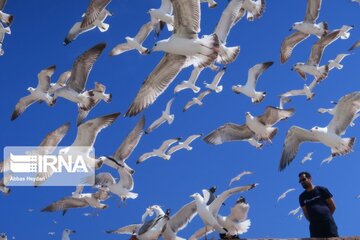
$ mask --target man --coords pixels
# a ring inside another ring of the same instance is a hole
[[[299,182],[305,190],[299,197],[299,202],[302,209],[306,218],[310,223],[309,230],[310,228],[310,237],[319,238],[338,237],[337,225],[336,224],[333,217],[333,214],[336,208],[334,200],[332,199],[333,195],[329,191],[327,188],[320,186],[313,186],[312,179],[310,173],[306,172],[300,172],[299,175]]]

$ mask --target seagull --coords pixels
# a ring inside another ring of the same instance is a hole
[[[166,106],[166,107],[165,111],[162,111],[162,115],[156,120],[151,124],[145,132],[145,134],[149,134],[150,133],[161,125],[166,122],[170,125],[173,123],[175,117],[174,114],[170,114],[170,110],[172,105],[175,98],[173,98],[169,100]]]
[[[314,80],[310,86],[308,86],[305,84],[304,83],[304,88],[302,89],[291,90],[280,95],[280,98],[283,99],[283,98],[287,98],[295,96],[302,96],[302,95],[306,96],[306,99],[309,100],[313,99],[313,98],[315,95],[316,94],[312,92],[312,89],[317,85],[319,81],[318,79],[314,79]]]
[[[280,54],[280,61],[283,65],[290,57],[294,48],[302,41],[308,38],[311,34],[316,36],[320,38],[326,35],[328,31],[328,25],[326,22],[322,22],[316,25],[316,20],[318,19],[321,6],[322,0],[307,0],[307,4],[306,13],[304,21],[294,23],[290,30],[294,29],[298,31],[291,34],[291,35],[285,38],[281,45]]]
[[[56,68],[56,66],[54,65],[44,69],[38,73],[38,84],[36,88],[30,87],[27,89],[30,93],[30,94],[26,96],[21,98],[16,105],[11,117],[11,121],[15,120],[15,119],[23,113],[30,105],[40,100],[45,101],[49,106],[53,106],[54,104],[54,99],[47,93],[50,86],[50,79],[54,72]]]
[[[198,77],[204,68],[194,68],[188,81],[183,81],[174,88],[174,93],[176,93],[186,89],[191,89],[194,93],[198,93],[200,91],[200,87],[196,86],[195,84],[198,78]]]
[[[247,232],[251,224],[250,219],[247,219],[248,212],[250,207],[248,203],[246,203],[245,198],[241,197],[236,201],[236,204],[232,208],[230,214],[227,216],[221,216],[220,213],[217,217],[218,222],[225,228],[229,231],[225,234],[220,234],[222,239],[228,239],[229,237],[232,239],[238,239],[238,235]],[[203,236],[208,234],[214,231],[214,228],[207,226],[200,229],[193,234],[188,240],[194,240],[199,239]]]
[[[123,166],[129,173],[133,174],[135,171],[128,166],[125,162],[134,150],[138,144],[142,136],[143,136],[145,123],[145,118],[146,117],[142,116],[133,129],[127,136],[123,141],[112,156],[103,156],[98,159],[104,162],[103,163],[115,169],[119,166]]]
[[[331,154],[330,156],[322,160],[323,161],[319,164],[321,165],[325,163],[328,164],[333,160],[333,156]]]
[[[257,186],[259,184],[251,184],[245,186],[237,187],[229,189],[221,193],[210,205],[206,205],[203,197],[199,193],[195,193],[189,197],[195,198],[197,212],[202,220],[206,228],[212,228],[221,233],[227,233],[230,231],[221,224],[225,224],[217,219],[219,219],[218,213],[220,208],[225,200],[234,194],[246,191],[251,189]]]
[[[54,236],[55,234],[55,232],[48,232],[48,235]]]
[[[278,202],[286,197],[288,193],[289,193],[296,190],[295,188],[291,188],[287,190],[278,197],[277,202]]]
[[[211,84],[209,84],[206,82],[204,82],[206,88],[210,89],[211,90],[216,92],[217,93],[221,92],[223,90],[223,86],[219,86],[220,81],[225,73],[226,69],[226,67],[223,68],[223,69],[216,74]]]
[[[201,3],[208,3],[208,7],[210,8],[214,8],[218,6],[216,5],[218,5],[216,1],[212,0],[200,0]]]
[[[289,102],[291,102],[291,98],[290,97],[286,97],[280,96],[279,109],[284,109],[284,105]]]
[[[253,67],[249,69],[248,74],[248,78],[246,83],[244,86],[240,85],[233,86],[232,89],[236,94],[238,94],[242,93],[247,96],[250,97],[253,103],[260,103],[265,98],[266,94],[266,92],[258,92],[255,90],[258,79],[261,74],[271,66],[272,66],[274,62],[264,62],[266,63],[262,63],[254,65]]]
[[[235,177],[231,179],[230,184],[229,182],[229,187],[233,182],[237,181],[241,180],[239,179],[246,175],[253,174],[253,172],[249,171],[244,171],[242,172]]]
[[[303,164],[307,161],[312,160],[312,158],[313,152],[310,152],[301,160],[301,164]]]
[[[292,210],[287,214],[290,215],[294,215],[294,216],[300,211],[301,207],[297,207],[297,208]]]
[[[46,207],[41,210],[43,212],[47,212],[62,211],[64,216],[68,210],[68,209],[75,208],[82,208],[90,206],[90,207],[98,209],[104,209],[108,207],[106,204],[102,204],[101,201],[103,201],[109,198],[110,197],[106,189],[99,189],[97,192],[93,193],[83,193],[76,197],[71,196],[63,198],[53,203]]]
[[[139,31],[134,38],[129,37],[129,36],[125,37],[125,38],[127,42],[116,45],[111,51],[109,55],[111,56],[115,56],[134,49],[138,50],[139,53],[144,55],[149,53],[149,49],[146,48],[142,46],[143,43],[146,39],[152,30],[153,30],[151,21],[144,24],[143,24]]]
[[[261,18],[264,12],[266,7],[266,3],[265,0],[244,0],[243,2],[242,9],[241,11],[245,13],[246,10],[247,14],[247,20],[250,21]]]
[[[334,60],[329,60],[329,64],[328,62],[329,67],[329,71],[333,69],[334,68],[340,69],[339,70],[343,68],[343,65],[339,63],[345,58],[345,57],[351,55],[349,54],[338,54]]]
[[[67,71],[63,73],[62,73],[59,77],[56,83],[50,83],[50,87],[48,91],[49,96],[50,95],[53,95],[56,90],[66,86],[66,84],[69,79],[71,75],[71,71]]]
[[[109,27],[109,24],[103,23],[107,17],[113,15],[106,9],[105,9],[107,5],[112,1],[110,0],[91,0],[86,12],[83,16],[82,22],[76,22],[70,30],[64,41],[63,45],[67,45],[74,40],[81,34],[91,30],[97,27],[101,32],[107,31]]]
[[[56,90],[53,96],[55,100],[59,97],[62,97],[67,99],[78,104],[78,108],[85,110],[89,110],[94,106],[95,100],[85,91],[84,93],[86,83],[91,70],[95,62],[102,52],[106,46],[106,43],[101,43],[94,46],[85,52],[77,58],[73,65],[71,72],[71,77],[67,82],[66,86]]]
[[[353,146],[355,139],[354,137],[350,138],[343,138],[340,136],[344,135],[347,128],[358,111],[360,111],[360,92],[353,92],[342,97],[338,102],[334,110],[334,115],[329,124],[325,127],[320,127],[316,126],[310,129],[310,131],[293,125],[288,131],[284,144],[283,150],[279,166],[280,171],[284,170],[292,161],[295,157],[301,143],[306,141],[315,142],[319,142],[331,148],[332,157],[340,155],[344,155],[352,151]]]
[[[10,194],[11,190],[10,188],[6,187],[6,184],[10,181],[12,173],[11,175],[11,173],[7,173],[4,177],[0,179],[0,192],[1,192],[5,195],[6,195]]]
[[[190,136],[183,142],[179,142],[179,144],[170,148],[167,152],[167,153],[165,154],[170,155],[177,151],[181,149],[185,149],[189,151],[192,150],[192,147],[188,145],[198,138],[202,136],[202,134],[195,134]]]
[[[351,0],[351,2],[355,2],[360,4],[360,0]]]
[[[92,167],[98,168],[102,165],[103,161],[101,160],[97,161],[89,155],[91,151],[95,142],[97,136],[101,130],[107,127],[113,123],[117,118],[121,114],[118,112],[93,119],[85,122],[78,126],[77,130],[77,134],[75,139],[71,146],[64,148],[59,150],[59,154],[62,155],[80,154],[88,157],[84,158],[85,162],[89,168],[94,168]],[[39,185],[44,183],[47,179],[53,175],[53,168],[48,167],[46,172],[37,174],[37,179],[41,179],[44,181],[35,181],[35,186],[39,186]],[[81,149],[77,148],[81,146]]]
[[[334,115],[335,111],[335,108],[325,109],[327,108],[319,108],[317,111],[320,113],[329,113],[330,115]],[[356,113],[351,121],[349,125],[350,125],[350,127],[356,126],[355,125],[354,121],[359,117],[360,117],[360,113]],[[331,103],[336,104],[337,104],[336,102],[332,101],[331,102]]]
[[[156,156],[163,158],[165,160],[169,160],[171,156],[170,154],[165,153],[168,148],[173,144],[179,141],[182,138],[174,138],[164,141],[160,147],[161,148],[155,149],[151,152],[145,153],[142,155],[140,157],[137,161],[136,164],[138,164],[146,160],[151,157]]]
[[[162,234],[163,239],[166,240],[177,240],[184,239],[177,236],[177,232],[185,228],[191,220],[197,215],[196,206],[195,200],[190,202],[185,205],[176,213],[172,216],[170,218],[167,224],[166,225],[164,232]],[[154,211],[158,217],[159,216],[166,214],[164,212],[159,205],[153,205],[148,208],[146,208],[150,210],[144,214],[148,214],[152,215]]]
[[[106,89],[106,86],[100,83],[96,82],[95,83],[95,88],[86,92],[90,98],[91,96],[94,101],[94,107],[102,100],[106,102],[106,103],[110,103],[112,98],[112,94],[107,94],[105,93]],[[79,113],[78,111],[77,125],[78,125],[86,118],[90,111],[91,110],[88,110],[78,109]]]
[[[161,5],[159,9],[150,9],[148,13],[150,14],[152,26],[154,30],[157,37],[159,36],[160,32],[165,24],[166,24],[169,31],[173,31],[174,22],[174,18],[172,14],[173,13],[173,9],[172,4],[170,0],[161,0]]]
[[[4,43],[5,34],[9,34],[10,36],[11,32],[11,31],[9,27],[4,27],[0,21],[0,56],[4,55],[4,50],[2,49],[3,41]]]
[[[360,46],[360,40],[356,41],[348,50],[349,51],[351,51]]]
[[[134,224],[119,228],[119,229],[114,230],[106,231],[107,233],[116,234],[130,234],[133,236],[132,239],[144,240],[153,239],[159,239],[159,238],[165,230],[165,228],[168,222],[169,222],[169,218],[170,210],[168,209],[165,213],[164,215],[160,215],[152,220],[146,222],[142,224]]]
[[[287,119],[293,115],[295,110],[293,109],[279,109],[275,107],[268,106],[265,111],[263,115],[257,117],[253,117],[248,111],[246,114],[246,123],[242,125],[232,123],[228,123],[216,129],[206,136],[204,137],[204,141],[211,144],[217,145],[221,144],[225,142],[238,141],[248,140],[252,138],[258,141],[270,141],[275,136],[277,132],[277,128],[271,127],[281,120]]]
[[[193,97],[192,100],[188,101],[184,107],[183,110],[183,112],[187,111],[189,108],[195,104],[199,105],[200,106],[204,105],[202,101],[204,97],[210,93],[212,92],[210,90],[206,90],[202,92],[196,97]]]
[[[76,233],[76,232],[75,230],[65,229],[64,231],[63,229],[62,239],[60,240],[70,240],[69,234],[70,235]]]
[[[143,83],[137,95],[128,110],[125,116],[133,116],[142,111],[155,101],[158,96],[163,93],[183,68],[193,65],[196,67],[205,67],[212,64],[218,55],[219,41],[217,36],[213,34],[199,39],[198,34],[200,31],[200,1],[196,0],[188,0],[180,1],[171,0],[174,11],[174,30],[173,34],[169,39],[158,41],[151,51],[164,51],[166,54],[148,77]]]
[[[6,4],[7,0],[0,0],[0,21],[8,26],[10,26],[11,25],[14,18],[13,16],[4,12],[3,11],[4,8]]]

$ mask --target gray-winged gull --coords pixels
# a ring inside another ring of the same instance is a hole
[[[169,100],[166,106],[166,109],[163,111],[162,112],[161,116],[157,119],[149,126],[145,132],[145,134],[149,134],[150,133],[156,129],[161,125],[166,122],[170,125],[172,124],[175,118],[175,116],[174,114],[170,114],[171,107],[175,98],[173,98]]]
[[[170,146],[175,143],[179,141],[182,138],[173,138],[163,142],[161,146],[157,149],[154,149],[153,151],[142,154],[138,160],[137,159],[136,164],[138,164],[146,160],[151,157],[156,156],[163,158],[165,160],[169,160],[171,156],[170,154],[165,153]]]
[[[210,90],[206,90],[202,92],[196,97],[193,97],[191,100],[187,102],[183,109],[183,112],[187,111],[189,108],[195,104],[200,105],[198,106],[202,106],[203,105],[203,101],[202,103],[204,97],[211,93],[211,91]]]

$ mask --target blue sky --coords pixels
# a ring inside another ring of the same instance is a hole
[[[75,188],[69,187],[15,187],[9,196],[0,195],[0,232],[5,232],[17,239],[59,239],[63,228],[70,228],[78,231],[71,239],[130,239],[125,235],[109,235],[104,231],[139,222],[146,207],[155,204],[170,208],[174,214],[180,207],[192,200],[189,195],[216,184],[219,192],[227,189],[230,179],[246,169],[255,172],[232,185],[237,186],[256,182],[260,184],[256,189],[243,194],[251,206],[249,217],[252,222],[251,228],[243,237],[253,238],[268,237],[308,237],[308,222],[303,218],[300,222],[296,217],[288,216],[288,212],[298,206],[298,196],[302,191],[297,175],[301,170],[312,172],[314,183],[328,187],[333,194],[337,207],[335,217],[341,237],[359,235],[360,199],[355,199],[360,193],[360,181],[359,142],[355,143],[354,152],[345,156],[336,158],[328,165],[320,166],[320,162],[330,154],[329,149],[321,144],[304,143],[293,163],[281,173],[277,170],[286,133],[290,126],[295,125],[309,129],[315,125],[324,126],[331,120],[331,116],[317,113],[318,107],[331,107],[330,100],[336,100],[348,93],[359,90],[360,58],[358,51],[344,59],[342,70],[333,69],[326,80],[315,88],[316,95],[312,101],[306,101],[304,97],[296,97],[286,106],[295,108],[297,113],[291,118],[278,124],[279,131],[273,142],[258,150],[244,142],[225,143],[219,146],[212,146],[199,139],[193,142],[193,151],[177,151],[168,162],[155,157],[139,165],[134,164],[141,154],[160,146],[163,140],[200,133],[206,134],[224,123],[231,122],[241,124],[245,122],[245,112],[249,111],[254,115],[261,115],[266,106],[279,106],[278,95],[289,90],[302,88],[305,82],[295,72],[289,71],[294,63],[306,61],[317,38],[312,36],[297,46],[288,62],[280,64],[279,59],[280,45],[284,38],[290,34],[289,29],[293,23],[304,18],[306,1],[267,1],[267,7],[262,18],[250,23],[244,18],[233,28],[228,38],[228,46],[241,45],[241,52],[236,61],[228,67],[221,83],[225,88],[220,94],[208,94],[202,107],[195,106],[183,114],[182,107],[194,96],[190,89],[177,94],[171,111],[176,115],[172,125],[163,125],[150,134],[143,137],[127,163],[136,170],[134,192],[140,193],[136,200],[128,200],[126,206],[117,207],[118,198],[113,197],[107,201],[109,208],[100,212],[99,217],[85,217],[82,213],[94,211],[90,208],[70,210],[64,217],[59,213],[44,213],[39,210],[64,196],[69,196]],[[15,15],[11,35],[6,35],[3,47],[6,54],[0,58],[0,77],[4,90],[0,97],[0,147],[38,145],[46,134],[69,120],[72,126],[60,145],[71,145],[76,135],[77,108],[73,103],[59,99],[54,107],[50,108],[43,104],[32,104],[14,123],[9,120],[17,100],[27,94],[26,88],[37,84],[37,75],[40,70],[55,64],[57,68],[53,78],[54,82],[62,72],[70,69],[77,56],[99,42],[106,42],[107,46],[102,55],[95,64],[87,83],[87,88],[93,88],[95,80],[105,84],[108,92],[113,93],[113,101],[109,104],[102,102],[89,114],[88,119],[119,111],[121,115],[114,124],[100,133],[95,144],[97,156],[112,154],[136,123],[141,115],[131,118],[123,117],[144,80],[164,55],[160,52],[155,52],[148,56],[142,56],[133,51],[114,57],[107,56],[110,50],[127,36],[134,36],[143,23],[149,20],[148,9],[160,7],[160,0],[141,1],[113,0],[107,8],[115,14],[105,21],[111,25],[107,32],[101,33],[96,29],[79,36],[76,40],[66,47],[62,45],[63,40],[69,30],[87,8],[88,1],[21,1],[9,0],[4,11]],[[335,58],[337,54],[345,52],[360,36],[358,25],[360,6],[347,0],[329,1],[324,0],[318,21],[327,21],[330,29],[337,29],[344,25],[355,25],[348,40],[337,40],[325,50],[321,64]],[[268,93],[263,103],[255,105],[245,95],[235,95],[230,86],[245,83],[248,69],[254,65],[266,61],[276,62],[261,76],[257,88]],[[192,69],[188,68],[182,71],[166,91],[145,111],[146,127],[159,117],[168,100],[174,96],[173,90],[176,85],[189,77]],[[220,0],[216,9],[208,9],[206,4],[202,5],[201,34],[208,34],[212,32],[228,1]],[[197,216],[179,235],[187,238],[203,224]],[[204,89],[202,81],[211,81],[215,73],[207,69],[199,77],[198,84]],[[277,197],[291,186],[297,189],[277,204]],[[347,131],[345,137],[359,137],[358,123]],[[238,196],[234,196],[228,200],[221,213],[226,215]],[[310,151],[314,151],[313,160],[301,166],[300,161]],[[152,33],[143,45],[150,47],[156,42]],[[160,39],[169,37],[170,33],[162,31]],[[54,238],[47,233],[51,231],[57,232]],[[112,171],[104,166],[100,171]],[[32,213],[26,209],[36,209]],[[308,84],[312,79],[308,77]]]

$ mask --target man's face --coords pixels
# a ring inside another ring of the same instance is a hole
[[[304,189],[307,189],[310,185],[311,187],[311,178],[307,178],[305,174],[302,174],[299,178],[299,183],[301,184]]]

